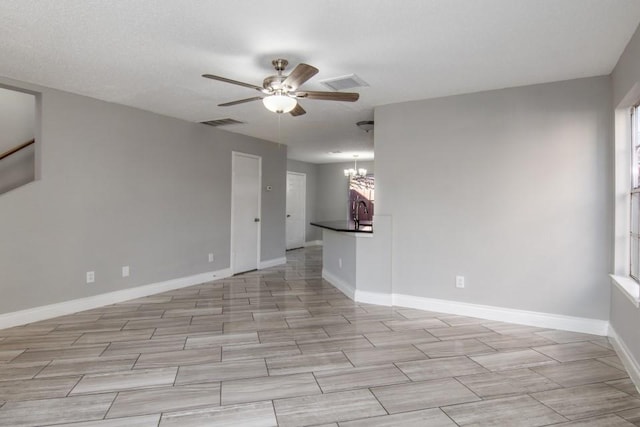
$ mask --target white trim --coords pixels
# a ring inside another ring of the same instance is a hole
[[[259,160],[258,161],[258,210],[260,221],[258,222],[257,243],[257,248],[256,269],[260,268],[261,250],[261,237],[262,215],[262,157],[255,155],[236,151],[232,151],[232,160],[231,195],[231,207],[230,230],[230,268],[233,274],[238,273],[235,268],[234,246],[234,237],[235,223],[234,218],[235,214],[234,197],[234,186],[235,160],[237,156],[242,156]]]
[[[610,275],[611,281],[614,285],[618,287],[622,294],[626,296],[634,305],[636,307],[640,307],[640,287],[638,283],[634,280],[628,277],[621,276],[615,275]]]
[[[288,191],[289,187],[288,174],[301,176],[303,179],[303,184],[304,202],[302,205],[302,215],[303,219],[302,224],[302,231],[303,239],[302,237],[303,247],[306,240],[306,205],[307,199],[306,192],[307,174],[305,173],[296,172],[287,170],[287,188],[286,195],[287,193],[286,202],[287,206],[289,202],[288,196],[289,192]],[[295,249],[298,247],[286,247],[287,250],[291,249]],[[285,242],[285,246],[287,246],[287,242]],[[286,227],[285,230],[286,233]],[[286,235],[285,238],[286,241]]]
[[[263,215],[262,208],[262,156],[249,156],[258,158],[258,208],[259,218],[257,234],[257,254],[256,265],[259,267],[261,259],[261,236]]]
[[[610,326],[609,331],[610,342],[611,342],[617,354],[627,371],[637,390],[640,392],[640,365],[631,352],[612,326]]]
[[[324,268],[322,271],[322,278],[331,284],[351,299],[357,302],[386,306],[392,306],[392,296],[388,294],[366,291],[355,289],[352,286],[342,279],[331,273]]]
[[[323,241],[321,240],[314,240],[312,241],[308,241],[304,243],[304,247],[317,246],[321,246],[323,245]]]
[[[507,308],[428,298],[399,294],[388,294],[372,292],[355,289],[343,280],[323,269],[322,277],[354,301],[387,306],[397,306],[485,319],[553,329],[557,329],[603,336],[608,334],[610,327],[609,322],[604,320],[577,317]]]
[[[331,273],[323,268],[322,273],[322,278],[338,289],[351,299],[354,300],[355,294],[355,289],[349,284],[345,281]]]
[[[632,150],[631,121],[630,109],[633,103],[627,105],[621,104],[614,111],[614,226],[614,258],[613,273],[620,276],[628,276],[630,272],[630,233],[631,228],[630,217],[631,208],[630,191],[632,185],[631,180],[631,170],[632,166],[631,157]]]
[[[70,314],[134,299],[191,286],[231,276],[231,270],[227,268],[222,270],[208,272],[146,285],[106,293],[88,297],[8,313],[0,314],[0,329],[7,328]]]
[[[609,322],[604,320],[577,317],[507,308],[466,303],[398,294],[393,294],[393,305],[445,313],[467,316],[533,326],[606,336],[609,329]]]
[[[393,302],[393,296],[390,294],[375,292],[366,291],[355,289],[355,301],[364,303],[371,304],[386,306],[392,306]]]
[[[272,260],[260,261],[258,264],[258,269],[264,269],[284,264],[287,262],[286,257],[279,257],[281,258],[270,259]]]

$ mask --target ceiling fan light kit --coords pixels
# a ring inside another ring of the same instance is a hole
[[[203,77],[256,90],[267,96],[258,96],[224,103],[217,105],[224,107],[236,105],[257,100],[262,100],[265,107],[269,110],[278,114],[289,113],[294,117],[307,113],[297,101],[297,99],[354,102],[359,99],[359,93],[310,91],[297,91],[299,87],[320,71],[312,66],[302,63],[298,64],[288,76],[282,74],[289,62],[285,59],[276,59],[271,62],[278,74],[264,78],[262,87],[210,74],[202,74]]]
[[[279,94],[274,94],[266,97],[262,99],[264,106],[269,110],[276,113],[280,114],[284,113],[288,113],[296,107],[297,103],[296,99],[285,95]]]

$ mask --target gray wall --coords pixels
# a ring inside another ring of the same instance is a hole
[[[357,238],[352,234],[340,233],[324,229],[322,233],[323,237],[322,269],[340,280],[344,283],[352,286],[355,290],[357,275]],[[338,263],[342,260],[342,266]]]
[[[639,87],[640,81],[640,29],[637,29],[618,62],[612,74],[613,100],[613,108],[624,107],[623,115],[627,116],[628,107],[640,101]],[[614,286],[611,290],[611,313],[610,324],[629,350],[636,361],[640,360],[640,335],[637,327],[640,323],[640,311],[623,295],[621,290]],[[616,260],[615,274],[628,275],[628,264],[627,239],[618,239],[623,242],[622,247],[617,243],[617,257],[622,258]],[[615,224],[621,235],[628,236],[627,222],[625,221],[628,217],[628,205],[619,203],[619,199],[615,201],[618,208],[623,207],[622,211],[616,219],[621,219],[622,226]],[[626,140],[631,137],[624,134],[625,129],[616,129],[616,145],[621,149],[631,151]],[[617,188],[616,193],[620,198],[629,199],[625,184],[625,188]],[[628,176],[628,165],[616,165],[622,169],[620,173]],[[617,182],[629,183],[624,177]],[[618,138],[623,139],[619,145]]]
[[[319,221],[336,220],[344,220],[348,219],[348,178],[344,176],[344,169],[353,168],[354,163],[353,161],[340,163],[322,164],[318,164],[318,188],[317,217]],[[367,169],[367,173],[374,173],[374,162],[368,161],[358,161],[358,167]],[[376,191],[376,198],[378,193]]]
[[[640,84],[640,27],[638,27],[622,54],[612,73],[613,101],[613,106],[618,106],[626,95],[633,90],[634,86]],[[636,103],[640,100],[636,99],[631,102]]]
[[[263,156],[263,186],[272,185],[274,190],[262,193],[262,261],[285,256],[285,212],[286,147],[256,139],[127,107],[0,78],[0,83],[41,92],[40,180],[0,196],[0,293],[0,313],[29,308],[229,267],[231,176],[231,150]],[[96,284],[85,285],[85,271],[96,271]],[[131,277],[124,279],[120,277],[122,265],[131,266]],[[215,262],[207,263],[208,252],[214,252]]]
[[[640,325],[640,311],[617,287],[613,286],[611,292],[611,306],[610,323],[617,335],[623,342],[625,347],[630,351],[633,358],[638,361],[640,354],[640,339],[638,332],[638,325]]]
[[[317,209],[318,165],[301,161],[291,160],[287,160],[287,170],[293,172],[304,173],[306,176],[306,202],[305,211],[306,219],[305,240],[309,242],[318,240],[322,240],[322,235],[321,230],[317,227],[310,225],[310,222],[316,221]]]
[[[376,214],[392,216],[393,293],[608,320],[610,292],[607,277],[611,263],[612,207],[609,202],[613,184],[611,143],[612,125],[610,77],[598,77],[384,106],[376,109]],[[455,289],[455,275],[466,276],[466,289]]]

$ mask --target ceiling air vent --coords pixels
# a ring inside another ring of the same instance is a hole
[[[335,91],[357,88],[358,87],[366,87],[370,86],[370,85],[354,73],[349,75],[343,76],[335,78],[327,79],[320,81],[321,84]]]
[[[223,118],[225,119],[221,119],[206,121],[200,122],[203,124],[215,127],[238,124],[244,124],[244,122],[229,118]]]

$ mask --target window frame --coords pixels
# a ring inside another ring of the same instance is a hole
[[[630,108],[630,179],[629,208],[629,276],[640,284],[640,122],[640,102]]]

